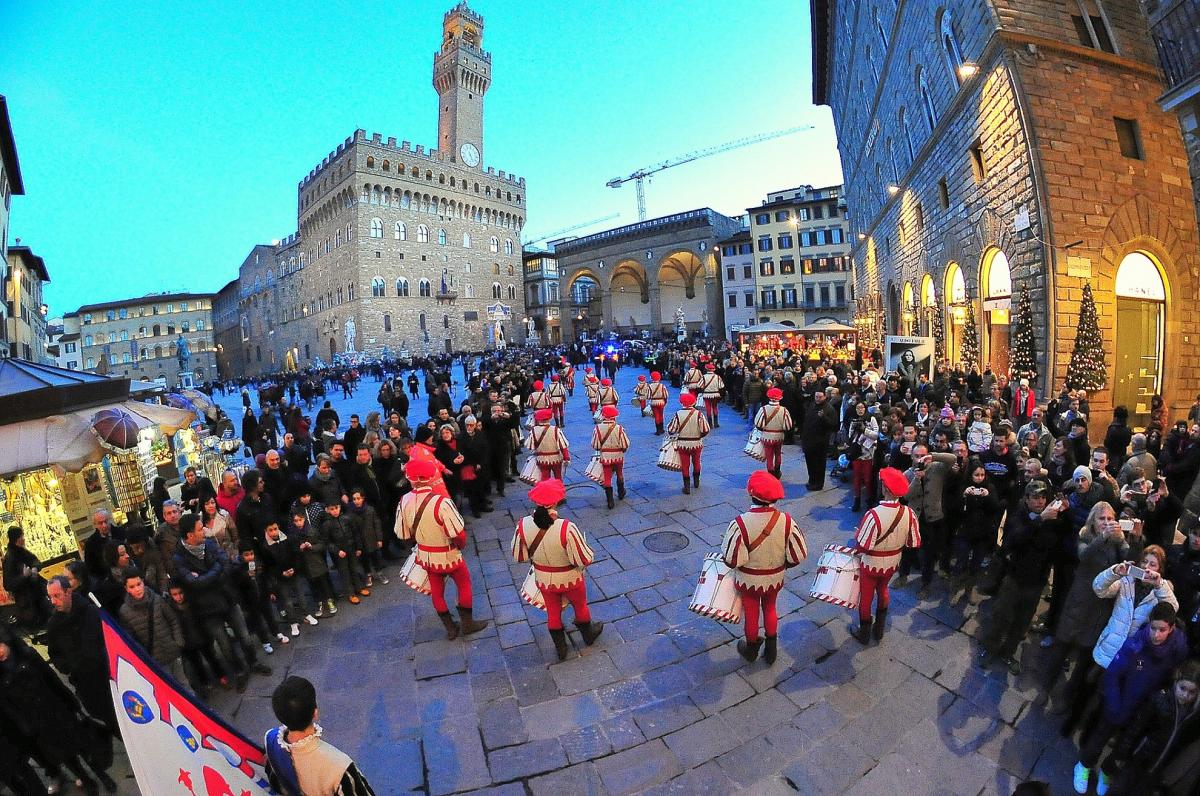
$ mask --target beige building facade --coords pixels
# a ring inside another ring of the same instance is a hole
[[[9,356],[16,357],[41,364],[54,364],[47,352],[48,341],[47,316],[43,295],[43,286],[51,280],[42,257],[33,253],[30,247],[17,245],[7,248],[8,273],[4,282],[8,351]]]

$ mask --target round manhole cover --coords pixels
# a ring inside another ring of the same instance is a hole
[[[657,553],[672,553],[682,550],[688,546],[689,538],[684,534],[673,531],[659,531],[647,535],[643,541],[644,546],[651,551]]]

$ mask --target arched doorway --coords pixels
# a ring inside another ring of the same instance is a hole
[[[1149,421],[1151,396],[1161,391],[1167,288],[1162,271],[1157,262],[1144,252],[1136,251],[1125,256],[1119,265],[1116,276],[1116,334],[1113,400],[1113,406],[1124,405],[1130,411],[1132,425],[1142,429]]]
[[[908,336],[913,334],[915,327],[915,317],[914,295],[911,283],[905,282],[901,295],[901,313],[900,334]]]
[[[602,303],[600,283],[592,271],[582,270],[575,273],[567,286],[568,300],[567,313],[572,322],[572,327],[576,336],[592,333],[599,328],[599,324],[602,319]]]
[[[659,289],[659,315],[658,322],[664,329],[674,329],[677,310],[682,306],[685,321],[694,328],[701,328],[708,320],[708,306],[704,267],[699,257],[691,251],[677,251],[669,254],[659,261],[657,278]]]
[[[618,263],[614,269],[610,282],[610,289],[612,322],[615,329],[628,329],[632,332],[652,328],[647,277],[645,269],[639,261],[625,260]]]
[[[954,261],[948,264],[945,276],[943,293],[948,317],[945,326],[945,345],[946,357],[953,366],[957,366],[961,355],[961,347],[963,328],[967,322],[973,322],[973,315],[967,305],[965,281],[961,268]]]
[[[920,333],[924,336],[933,336],[933,313],[937,312],[936,295],[933,279],[929,274],[925,274],[922,279],[921,286],[921,306]]]
[[[337,352],[337,348],[336,339],[331,337],[329,341],[330,361],[331,365]]]
[[[1001,250],[992,248],[986,252],[983,259],[980,283],[982,287],[984,331],[983,344],[987,347],[981,354],[981,361],[989,364],[995,374],[1007,373],[1009,364],[1010,312],[1012,290],[1010,269],[1007,257]]]

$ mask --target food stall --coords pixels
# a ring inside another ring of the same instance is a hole
[[[788,350],[801,357],[812,360],[850,361],[856,356],[857,330],[853,327],[830,320],[816,322],[804,327],[796,327],[781,323],[765,323],[743,328],[737,332],[737,343],[739,351],[761,357],[779,355]]]
[[[8,358],[0,363],[0,529],[19,524],[25,531],[27,548],[48,566],[42,573],[47,577],[61,570],[61,565],[79,555],[79,542],[92,532],[91,515],[98,508],[122,509],[140,507],[146,503],[146,490],[136,450],[142,431],[157,427],[170,434],[188,426],[195,416],[185,411],[129,400],[129,379],[111,378]],[[7,602],[7,595],[0,591],[0,604]]]

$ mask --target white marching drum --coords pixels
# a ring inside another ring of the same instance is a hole
[[[598,455],[594,455],[589,462],[585,469],[584,473],[587,478],[598,484],[603,484],[603,468]]]
[[[665,470],[677,472],[681,471],[681,463],[680,456],[675,447],[675,443],[673,438],[668,437],[663,443],[660,449],[657,466]]]
[[[528,604],[542,611],[546,610],[544,596],[536,582],[534,568],[531,566],[525,578],[522,583],[520,594],[521,598]],[[561,598],[564,606],[568,601],[565,596]]]
[[[401,578],[404,583],[417,592],[424,595],[429,595],[431,591],[428,572],[417,560],[416,550],[414,550],[404,564],[401,570]]]
[[[857,608],[859,603],[859,577],[860,559],[858,551],[847,547],[832,544],[827,546],[819,560],[813,585],[810,591],[810,597],[851,609]]]
[[[758,461],[764,462],[766,457],[764,447],[757,430],[752,431],[744,448],[743,452]]]
[[[705,557],[700,577],[689,605],[689,610],[704,616],[733,624],[740,623],[742,619],[742,603],[729,568],[718,553],[710,553]]]
[[[530,456],[521,470],[518,476],[519,480],[531,486],[536,484],[541,479],[540,470],[537,464],[536,456]]]

